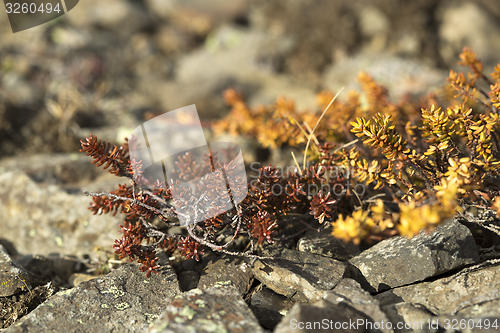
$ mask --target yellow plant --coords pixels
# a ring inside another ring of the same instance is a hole
[[[428,231],[460,211],[462,206],[468,203],[500,212],[500,194],[497,186],[490,185],[500,180],[500,63],[489,76],[483,73],[483,66],[473,51],[465,47],[458,64],[470,67],[470,73],[449,72],[448,88],[454,92],[453,97],[430,95],[418,103],[405,100],[399,103],[390,102],[387,90],[363,72],[358,77],[363,94],[349,92],[344,101],[335,100],[314,132],[315,146],[309,150],[309,161],[323,165],[327,168],[338,167],[347,179],[349,188],[361,183],[367,188],[362,197],[348,189],[343,195],[331,198],[337,202],[347,197],[348,206],[338,207],[338,215],[333,214],[325,221],[331,223],[333,236],[358,243],[365,240],[387,237],[396,233],[410,237],[423,230]],[[287,145],[302,150],[312,132],[311,127],[319,121],[321,112],[332,100],[333,92],[318,93],[318,110],[311,112],[299,112],[291,101],[281,98],[273,105],[249,108],[235,91],[230,90],[225,95],[232,108],[228,117],[218,122],[214,128],[216,133],[225,132],[256,137],[264,147],[277,148]],[[375,196],[383,196],[383,200],[370,200]],[[496,197],[494,203],[486,202]]]

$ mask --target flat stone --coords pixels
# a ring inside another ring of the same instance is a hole
[[[253,281],[253,274],[252,270],[249,266],[243,259],[232,256],[222,255],[219,257],[213,257],[211,261],[207,263],[199,280],[198,287],[203,290],[219,282],[226,281],[231,281],[239,291],[241,296],[247,293]]]
[[[349,261],[355,268],[356,273],[361,273],[362,276],[353,276],[371,291],[381,291],[409,284],[471,264],[476,263],[479,259],[478,249],[469,229],[456,221],[451,220],[439,226],[430,234],[422,233],[410,239],[403,237],[394,237],[380,242]]]
[[[203,291],[199,289],[193,289],[181,295],[176,296],[174,300],[166,306],[165,312],[160,316],[149,330],[149,332],[167,332],[171,333],[176,332],[182,333],[211,332],[232,332],[236,333],[245,332],[250,332],[259,333],[263,331],[257,320],[240,295],[238,289],[233,286],[230,281],[226,283],[218,283],[211,287]]]
[[[491,316],[500,317],[500,266],[497,265],[459,275],[444,278],[429,282],[424,282],[416,284],[392,289],[375,296],[383,306],[393,304],[404,302],[412,304],[418,304],[426,308],[435,315],[482,317],[486,317]]]
[[[348,260],[360,253],[359,247],[351,243],[347,243],[341,240],[336,238],[331,235],[331,228],[319,232],[312,230],[307,232],[298,242],[298,250],[302,252],[308,252],[325,256],[342,261]]]
[[[39,332],[46,331],[69,332],[73,331],[86,332],[108,332],[112,331],[135,332],[145,329],[156,319],[175,296],[180,293],[176,276],[170,265],[164,264],[158,275],[153,274],[149,279],[138,269],[138,265],[130,264],[121,267],[102,278],[93,279],[79,284],[75,287],[58,293],[43,303],[30,313],[8,328],[5,332],[23,332],[28,331]]]
[[[2,233],[1,237],[13,243],[19,253],[47,256],[52,253],[79,256],[89,254],[93,260],[98,256],[94,249],[98,247],[109,248],[120,235],[118,225],[123,222],[123,216],[107,214],[103,215],[93,215],[88,208],[92,199],[81,192],[70,194],[53,184],[46,185],[36,183],[23,172],[10,171],[0,174],[0,220],[2,224]],[[94,167],[89,163],[88,168]]]
[[[379,301],[373,296],[362,288],[358,282],[349,278],[345,278],[331,291],[327,292],[324,299],[334,304],[346,304],[367,316],[374,322],[381,323],[387,323],[389,320],[386,314],[381,310]],[[386,326],[380,328],[380,332],[385,332],[390,333],[394,331]]]
[[[376,324],[368,317],[346,304],[334,304],[325,300],[321,300],[313,304],[309,304],[299,303],[295,304],[288,314],[283,318],[274,331],[274,333],[321,332],[377,332],[377,330],[370,330],[370,325]]]
[[[464,316],[460,315],[446,316],[436,316],[422,305],[418,304],[405,303],[401,302],[390,306],[384,307],[384,310],[391,319],[393,327],[399,327],[398,332],[405,333],[452,332],[475,333],[496,333],[500,327],[500,318],[493,316]]]
[[[28,274],[25,270],[21,268],[16,266],[9,255],[2,245],[0,245],[0,297],[5,297],[10,296],[22,291],[30,289],[30,283],[28,278]]]
[[[339,261],[329,258],[305,252],[301,252],[293,250],[284,249],[281,254],[274,259],[269,259],[257,260],[252,268],[256,279],[275,292],[300,302],[313,302],[321,299],[326,291],[331,290],[337,285],[342,278],[346,269],[346,265]]]

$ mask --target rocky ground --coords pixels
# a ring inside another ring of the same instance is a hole
[[[406,95],[415,98],[442,85],[463,46],[472,46],[490,70],[500,59],[500,8],[496,1],[407,1],[399,0],[349,1],[212,1],[209,6],[203,1],[163,1],[85,0],[58,21],[12,35],[5,13],[0,14],[0,331],[37,331],[272,332],[319,331],[298,328],[318,321],[335,331],[335,324],[360,323],[336,330],[344,332],[500,332],[500,265],[494,259],[500,257],[500,238],[478,225],[499,223],[493,216],[470,209],[439,227],[434,233],[409,239],[398,237],[387,239],[368,249],[340,242],[305,217],[295,217],[282,223],[292,235],[302,219],[314,229],[267,250],[274,259],[252,261],[210,253],[199,262],[180,260],[177,254],[161,257],[164,268],[147,280],[135,265],[114,258],[111,246],[119,234],[120,216],[93,216],[87,208],[89,201],[82,190],[108,190],[122,181],[91,166],[88,158],[77,152],[79,140],[90,132],[110,141],[120,140],[147,117],[190,104],[196,104],[202,120],[208,123],[228,112],[220,93],[231,86],[246,94],[250,104],[269,103],[281,95],[295,99],[299,107],[310,108],[315,102],[315,92],[324,89],[356,89],[355,76],[363,69],[388,86],[394,100]],[[254,144],[248,144],[248,156],[256,156]],[[281,154],[271,154],[273,162],[279,163]],[[410,325],[398,329],[398,322]]]

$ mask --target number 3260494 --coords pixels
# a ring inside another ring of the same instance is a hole
[[[41,13],[54,13],[52,12],[60,13],[62,10],[59,3],[54,5],[51,3],[43,3],[39,4],[33,3],[10,3],[6,2],[5,5],[7,14],[25,14],[32,13],[30,14]]]

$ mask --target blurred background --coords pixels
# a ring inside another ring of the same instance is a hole
[[[356,76],[363,69],[388,87],[393,100],[406,95],[417,97],[445,83],[449,69],[455,68],[459,53],[465,45],[471,47],[485,63],[487,72],[500,60],[500,7],[497,0],[426,0],[416,1],[394,0],[340,0],[332,1],[310,0],[218,0],[209,2],[201,0],[83,0],[66,15],[43,25],[13,34],[4,9],[0,4],[0,157],[24,157],[34,153],[75,152],[79,149],[79,141],[91,132],[102,138],[116,142],[127,136],[134,127],[149,117],[190,104],[196,104],[203,121],[218,119],[229,111],[221,95],[226,88],[233,87],[244,94],[251,105],[270,103],[280,96],[295,99],[299,108],[315,109],[315,93],[321,90],[357,89]]]

